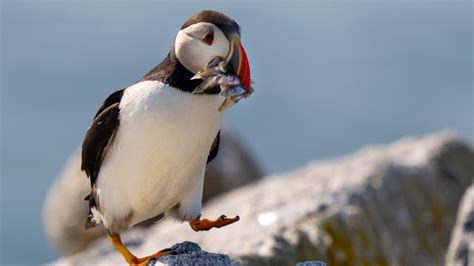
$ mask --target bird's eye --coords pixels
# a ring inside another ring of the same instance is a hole
[[[212,29],[203,37],[202,41],[208,45],[212,45],[214,38],[214,30]]]

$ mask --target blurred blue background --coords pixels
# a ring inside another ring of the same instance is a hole
[[[68,157],[80,144],[93,115],[104,98],[112,92],[134,83],[165,56],[180,25],[195,11],[211,8],[223,11],[239,21],[243,30],[243,41],[250,59],[256,94],[228,111],[226,117],[244,138],[270,173],[288,171],[315,159],[336,156],[353,151],[366,144],[391,142],[405,135],[428,133],[450,127],[469,140],[474,140],[473,111],[473,50],[472,1],[366,1],[274,2],[151,2],[58,2],[2,1],[1,6],[1,153],[1,264],[35,264],[52,260],[57,254],[44,236],[41,220],[42,203],[49,186]]]

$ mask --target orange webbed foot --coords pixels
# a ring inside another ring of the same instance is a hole
[[[119,234],[115,234],[109,233],[109,238],[112,242],[115,247],[122,255],[129,265],[136,266],[144,266],[148,265],[151,260],[153,260],[157,259],[162,256],[176,254],[176,252],[170,249],[165,249],[157,252],[149,256],[144,257],[142,258],[138,258],[128,250],[122,242]]]
[[[130,261],[130,265],[135,266],[147,266],[150,261],[158,259],[160,257],[168,255],[174,255],[177,253],[170,249],[163,249],[165,250],[161,250],[152,255],[141,258],[136,258],[131,260],[133,261]]]
[[[146,266],[148,265],[150,261],[158,259],[160,257],[167,255],[173,255],[177,253],[170,249],[166,249],[156,252],[155,254],[141,258],[135,258],[131,260],[129,264],[132,266]]]
[[[190,227],[195,231],[207,231],[213,228],[218,228],[223,227],[236,222],[241,219],[237,216],[233,218],[228,218],[224,215],[221,215],[217,220],[213,221],[206,219],[194,219],[190,221],[189,220]]]

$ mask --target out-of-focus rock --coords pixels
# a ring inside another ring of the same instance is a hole
[[[75,152],[65,165],[62,173],[54,183],[49,192],[43,208],[43,222],[48,236],[59,250],[64,254],[71,254],[77,251],[84,249],[91,240],[95,239],[104,234],[104,228],[100,226],[86,230],[84,227],[88,213],[88,207],[87,202],[83,200],[90,186],[90,182],[80,169],[80,165],[81,161],[79,152]]]
[[[301,261],[317,260],[326,262],[330,265],[441,265],[444,261],[444,254],[448,246],[450,232],[454,224],[456,212],[462,193],[469,185],[474,174],[474,153],[468,145],[449,133],[442,133],[419,139],[406,138],[387,146],[369,147],[352,155],[333,160],[313,163],[299,170],[283,175],[263,179],[255,184],[239,188],[212,200],[203,210],[203,217],[215,218],[222,214],[230,216],[238,214],[242,218],[239,222],[220,229],[196,233],[191,230],[187,224],[166,221],[146,229],[137,229],[123,234],[123,238],[133,245],[132,250],[141,256],[186,240],[196,242],[207,251],[228,254],[232,260],[247,265],[293,265]],[[95,241],[86,251],[55,261],[57,265],[123,264],[123,260],[107,240]]]
[[[446,257],[446,265],[453,266],[461,266],[474,265],[474,185],[471,185],[464,195],[459,208],[455,227],[451,236],[451,240]]]
[[[84,226],[88,211],[88,203],[82,199],[90,192],[90,181],[80,169],[80,151],[76,151],[66,164],[60,175],[50,189],[44,206],[43,217],[46,230],[48,236],[59,250],[64,254],[71,254],[82,250],[93,240],[105,234],[103,226],[85,230]],[[263,175],[260,167],[253,155],[230,126],[226,125],[221,130],[221,140],[219,154],[207,167],[204,187],[203,202],[221,193],[257,180]]]
[[[206,172],[203,196],[203,201],[205,202],[215,196],[233,189],[253,182],[259,179],[264,175],[260,165],[249,148],[245,144],[241,138],[235,133],[236,131],[232,127],[225,123],[221,130],[220,146],[218,155],[207,167]]]

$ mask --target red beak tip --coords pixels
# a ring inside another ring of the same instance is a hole
[[[245,50],[241,44],[240,43],[241,60],[241,64],[239,72],[239,76],[242,82],[243,87],[247,90],[246,91],[250,93],[252,90],[251,86],[252,82],[250,74],[250,68],[247,56]]]

